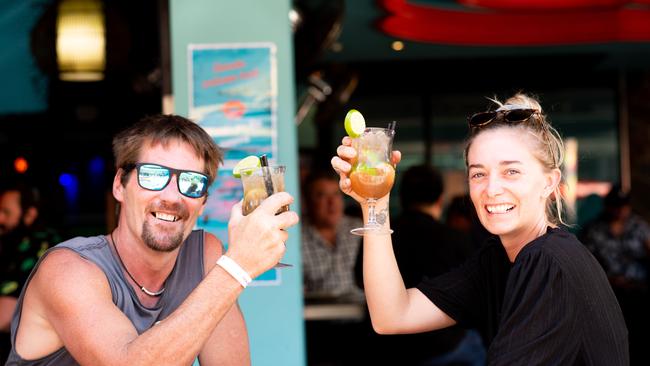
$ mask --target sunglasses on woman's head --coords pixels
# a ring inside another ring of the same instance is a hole
[[[148,163],[127,164],[124,168],[125,173],[136,167],[137,173],[137,179],[139,186],[145,189],[153,191],[162,191],[169,183],[173,174],[177,176],[177,186],[180,193],[185,196],[191,198],[198,198],[202,197],[207,193],[209,178],[203,173],[187,170],[180,170],[156,164]]]
[[[540,110],[534,109],[525,109],[515,108],[513,109],[506,109],[494,111],[480,112],[468,117],[468,123],[471,128],[481,128],[493,122],[516,123],[524,122],[530,119],[534,114],[538,114]]]

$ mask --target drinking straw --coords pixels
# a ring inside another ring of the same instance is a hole
[[[396,126],[396,121],[393,121],[389,123],[388,128],[389,130],[394,131]]]
[[[266,154],[265,154],[260,157],[260,159],[265,187],[267,194],[267,196],[271,196],[274,192],[273,182],[272,180],[271,173],[269,170],[268,160]]]

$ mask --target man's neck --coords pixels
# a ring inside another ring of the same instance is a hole
[[[324,225],[313,225],[316,230],[325,241],[330,247],[335,247],[336,245],[336,226]]]

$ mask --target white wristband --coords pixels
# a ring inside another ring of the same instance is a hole
[[[252,283],[252,279],[250,276],[242,267],[229,257],[225,255],[223,255],[217,260],[216,264],[223,268],[227,272],[236,280],[240,283],[243,288],[246,288],[248,284]]]

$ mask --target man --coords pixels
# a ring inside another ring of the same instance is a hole
[[[334,297],[345,297],[351,300],[363,300],[363,291],[356,285],[354,272],[357,255],[361,244],[359,238],[351,234],[350,230],[363,225],[360,219],[344,216],[344,203],[342,194],[338,186],[338,176],[330,171],[311,173],[305,180],[304,190],[307,218],[302,226],[302,243],[303,273],[305,292],[307,296],[312,295]]]
[[[619,302],[628,328],[631,364],[650,364],[650,356],[646,350],[646,335],[650,322],[648,307],[650,303],[650,292],[648,288],[650,264],[650,226],[646,220],[632,211],[632,205],[630,193],[623,190],[620,185],[614,184],[603,200],[603,210],[600,216],[588,223],[582,233],[582,240],[602,265]]]
[[[311,172],[304,181],[303,188],[306,217],[302,226],[302,250],[304,289],[307,303],[338,301],[363,303],[364,299],[363,291],[357,285],[355,279],[355,265],[361,242],[359,237],[351,234],[349,230],[364,225],[360,219],[344,215],[344,200],[338,185],[338,176],[329,170]],[[308,365],[353,364],[361,362],[361,342],[365,334],[358,321],[340,319],[336,321],[308,321],[305,325]],[[337,339],[338,347],[332,347],[332,339]]]
[[[40,203],[38,191],[21,182],[11,181],[4,183],[0,190],[0,351],[0,362],[4,363],[11,347],[9,334],[11,319],[16,305],[17,299],[27,279],[30,272],[41,255],[51,246],[60,240],[55,232],[42,226],[40,222],[39,209]]]
[[[240,203],[233,207],[229,224],[229,247],[224,256],[221,243],[215,236],[193,228],[205,205],[207,188],[213,181],[222,156],[214,141],[198,125],[182,117],[169,115],[145,118],[115,137],[113,147],[117,171],[113,183],[113,194],[120,206],[117,228],[109,235],[74,239],[60,244],[46,253],[36,267],[18,304],[22,314],[12,322],[13,348],[7,365],[38,364],[74,365],[79,364],[142,365],[191,364],[198,355],[201,365],[250,365],[246,327],[235,300],[251,279],[273,267],[284,254],[287,228],[299,222],[295,212],[275,213],[279,208],[292,202],[292,197],[286,193],[271,195],[250,216],[242,216]],[[202,188],[190,191],[191,183],[196,183]]]

